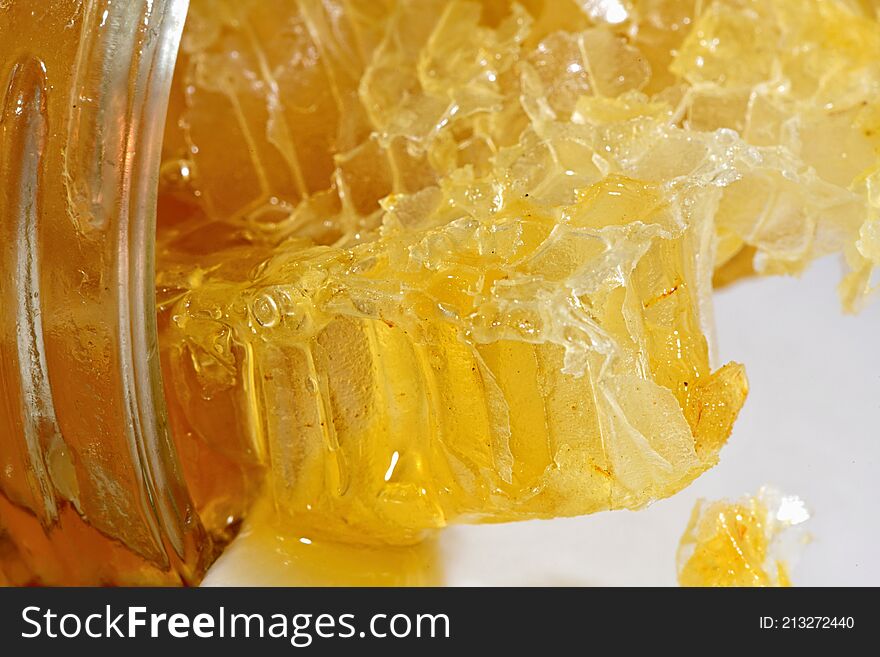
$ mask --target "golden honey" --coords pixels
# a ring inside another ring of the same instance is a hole
[[[155,299],[159,358],[173,457],[167,469],[187,484],[164,517],[200,519],[184,572],[193,580],[254,507],[272,532],[295,531],[320,544],[382,546],[408,551],[447,524],[545,518],[640,506],[675,493],[716,463],[748,391],[743,366],[714,362],[712,289],[750,275],[799,273],[819,256],[842,252],[848,265],[840,293],[846,308],[856,308],[869,293],[880,252],[880,28],[874,0],[297,0],[192,0],[177,57],[158,171]],[[47,59],[49,80],[82,49],[74,40]],[[73,21],[100,15],[101,2],[71,2]],[[56,486],[65,500],[88,479],[85,468]],[[4,558],[8,580],[25,581],[29,567]],[[71,188],[46,191],[66,217]],[[82,219],[63,226],[77,237],[94,208],[80,204]],[[159,573],[176,570],[160,556],[139,552]],[[150,581],[122,566],[110,581]],[[58,180],[75,151],[56,151]],[[15,110],[5,110],[2,126],[15,125]],[[66,18],[57,10],[53,29],[63,32]],[[21,545],[23,531],[12,531],[8,546]],[[94,518],[71,502],[73,518]],[[107,342],[84,341],[93,355]],[[0,7],[0,31],[13,14]],[[64,569],[42,579],[68,581]]]

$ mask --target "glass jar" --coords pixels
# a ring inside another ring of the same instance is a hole
[[[54,0],[46,2],[0,0],[0,305],[0,493],[0,584],[174,584],[198,581],[214,550],[191,500],[169,431],[158,361],[154,279],[155,210],[163,127],[176,55],[187,9],[187,0]]]

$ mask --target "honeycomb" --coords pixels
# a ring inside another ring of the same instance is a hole
[[[692,587],[791,587],[789,554],[796,555],[796,548],[810,538],[799,526],[810,517],[801,499],[793,496],[784,496],[773,489],[762,488],[757,495],[745,497],[737,502],[724,501],[710,502],[701,499],[695,506],[688,526],[680,542],[678,554],[678,579],[681,586]]]
[[[797,274],[818,257],[841,252],[848,268],[840,287],[844,307],[855,310],[872,289],[874,268],[880,263],[880,30],[876,3],[839,0],[522,0],[219,0],[192,1],[166,127],[159,205],[157,294],[163,371],[171,421],[190,487],[208,528],[228,533],[265,489],[280,516],[315,536],[360,543],[411,544],[451,522],[498,522],[639,507],[675,493],[715,464],[748,392],[743,366],[713,362],[712,288],[757,274]]]

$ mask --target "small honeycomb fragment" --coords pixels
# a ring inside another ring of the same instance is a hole
[[[844,252],[850,269],[840,291],[847,307],[856,307],[871,289],[873,268],[880,262],[880,31],[874,5],[843,0],[588,1],[560,0],[297,0],[194,0],[191,5],[167,128],[159,212],[158,281],[160,340],[170,417],[193,493],[209,528],[243,515],[267,478],[278,511],[313,534],[361,542],[412,543],[452,521],[491,522],[638,507],[679,490],[716,462],[748,391],[742,365],[713,363],[711,288],[752,274],[797,273],[819,256]]]
[[[679,546],[678,557],[678,581],[682,587],[790,587],[790,565],[785,557],[797,547],[791,543],[802,543],[808,538],[799,526],[810,517],[803,502],[795,496],[784,496],[770,488],[762,488],[756,496],[748,496],[736,502],[698,500]]]

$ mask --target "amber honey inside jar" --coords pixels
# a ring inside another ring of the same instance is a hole
[[[0,3],[0,41],[2,269],[2,413],[0,417],[0,572],[8,583],[194,583],[248,518],[271,534],[305,536],[330,554],[395,552],[422,564],[433,534],[451,523],[550,518],[641,506],[679,491],[716,462],[749,389],[742,364],[714,362],[712,287],[759,274],[797,273],[820,255],[844,252],[849,271],[841,286],[843,302],[854,308],[869,291],[880,253],[880,36],[876,4],[844,0],[668,0],[335,0],[111,2],[107,0]]]

